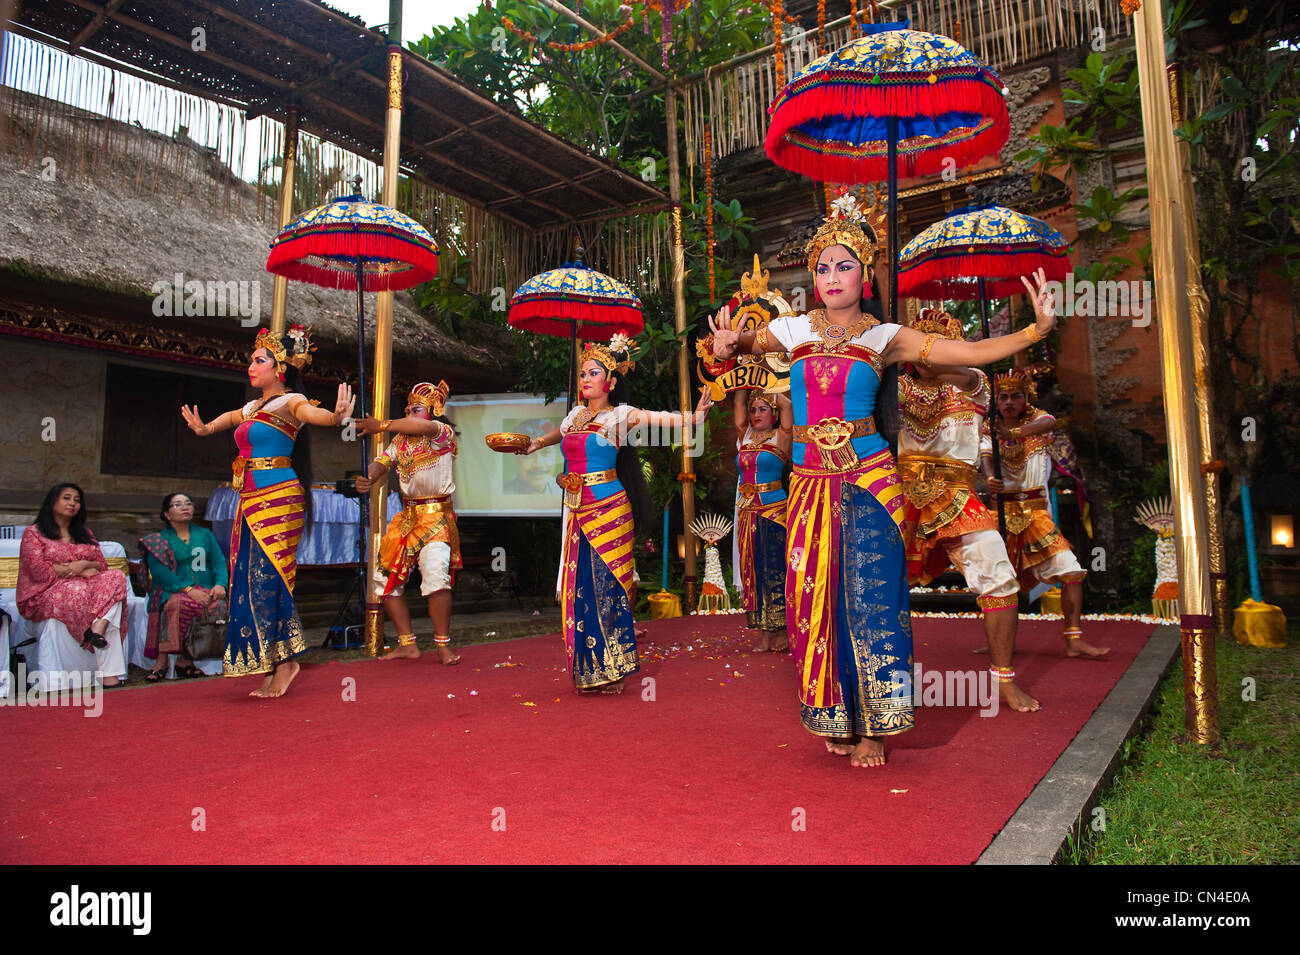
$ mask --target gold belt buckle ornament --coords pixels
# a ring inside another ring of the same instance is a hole
[[[581,505],[582,496],[581,492],[584,482],[582,474],[566,473],[557,476],[556,482],[565,491],[564,498],[565,502],[571,509]]]
[[[906,495],[917,508],[922,508],[937,496],[944,487],[944,482],[935,478],[935,467],[933,463],[926,462],[918,465],[910,465],[909,470],[914,470],[915,478],[909,482],[906,489]]]
[[[403,538],[409,535],[414,528],[417,522],[416,510],[413,506],[408,505],[402,509],[399,515],[398,531]]]
[[[741,484],[739,490],[741,498],[741,506],[746,507],[750,506],[758,492],[756,485],[747,482]]]
[[[1020,534],[1029,527],[1032,522],[1033,516],[1032,509],[1028,507],[1022,502],[1018,500],[1009,504],[1005,517],[1007,530],[1013,534]]]
[[[824,418],[817,424],[809,427],[807,433],[819,449],[824,467],[837,470],[847,470],[859,463],[856,451],[850,443],[855,432],[855,424],[833,416]]]
[[[238,456],[232,463],[232,484],[236,490],[242,489],[243,479],[247,462],[243,456]]]

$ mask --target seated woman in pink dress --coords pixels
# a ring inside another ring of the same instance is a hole
[[[67,482],[52,488],[46,495],[34,525],[27,528],[21,543],[19,576],[16,596],[19,611],[27,621],[59,620],[89,654],[109,646],[109,639],[121,641],[120,627],[122,608],[127,592],[127,577],[121,570],[109,569],[97,541],[87,528],[81,487]],[[117,686],[123,673],[103,676],[104,686]]]

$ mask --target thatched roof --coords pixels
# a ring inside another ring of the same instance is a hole
[[[273,278],[264,268],[275,225],[256,215],[257,201],[230,201],[230,195],[249,200],[254,188],[237,180],[203,148],[9,89],[8,94],[41,111],[43,154],[58,157],[75,155],[88,127],[110,131],[116,154],[95,177],[79,176],[72,168],[44,177],[41,164],[23,156],[26,130],[18,124],[0,156],[0,189],[7,198],[6,228],[0,231],[0,267],[27,276],[33,275],[140,299],[139,322],[164,326],[174,319],[153,317],[154,283],[173,282],[177,272],[187,281],[257,283],[261,325],[270,325]],[[506,344],[507,330],[488,327],[474,330],[474,345],[453,337],[421,313],[407,293],[395,295],[393,351],[397,356],[433,356],[441,363],[498,373],[507,367],[512,349]],[[289,321],[312,325],[319,340],[355,343],[356,294],[291,281],[288,292]],[[250,334],[236,316],[219,320],[241,341]],[[375,295],[366,296],[368,338],[373,342]]]
[[[138,0],[110,10],[87,0],[49,0],[22,4],[14,30],[67,51],[75,39],[77,55],[103,62],[106,57],[198,95],[283,119],[291,103],[299,105],[301,128],[368,158],[381,159],[388,73],[385,35],[314,0]],[[480,94],[420,56],[403,49],[402,165],[415,177],[527,230],[664,208],[668,198],[657,188],[554,136]],[[192,30],[205,29],[205,50],[194,51]]]

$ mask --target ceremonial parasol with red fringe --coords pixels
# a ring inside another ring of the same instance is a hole
[[[887,180],[889,194],[890,320],[897,323],[897,179],[935,174],[968,165],[999,150],[1009,139],[1009,117],[1001,78],[955,41],[941,35],[910,30],[910,20],[867,25],[864,35],[817,59],[794,76],[770,107],[771,122],[764,150],[778,165],[820,181],[863,183]]]
[[[645,328],[640,299],[628,287],[607,275],[587,267],[582,261],[582,249],[577,249],[574,261],[535,276],[520,286],[511,298],[508,323],[511,327],[544,334],[570,338],[569,378],[568,387],[569,407],[573,405],[574,353],[577,338],[607,340],[620,332],[632,338]]]
[[[307,211],[284,227],[271,242],[266,269],[275,274],[329,288],[357,288],[358,389],[356,395],[355,417],[365,417],[366,374],[364,292],[399,291],[435,278],[438,270],[438,248],[431,234],[415,220],[388,206],[366,200],[360,192],[361,176],[351,178],[355,192]],[[363,540],[368,526],[368,497],[359,495],[361,536]],[[370,465],[365,440],[360,442],[363,476]],[[362,595],[365,591],[365,556],[361,556]]]

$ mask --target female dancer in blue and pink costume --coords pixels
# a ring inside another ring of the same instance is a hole
[[[863,230],[852,202],[841,202],[808,245],[808,269],[814,273],[817,298],[827,306],[807,315],[780,318],[755,334],[733,331],[728,308],[712,322],[715,355],[723,360],[737,353],[789,352],[792,363],[790,380],[794,417],[794,467],[789,493],[786,594],[788,630],[798,674],[802,722],[810,732],[825,737],[829,752],[850,756],[852,766],[880,766],[886,762],[882,737],[907,731],[914,723],[911,687],[912,642],[904,543],[902,489],[894,458],[874,421],[877,397],[887,366],[900,361],[976,366],[1005,358],[1041,339],[1055,324],[1041,273],[1035,300],[1038,323],[1022,332],[974,343],[952,341],[879,321],[869,271],[876,258],[876,244]]]
[[[335,411],[324,411],[297,391],[301,370],[310,360],[311,345],[305,328],[295,325],[283,340],[265,330],[259,331],[248,369],[250,383],[263,397],[205,423],[196,407],[182,407],[182,415],[192,431],[202,436],[234,428],[239,457],[234,462],[233,486],[241,494],[232,532],[228,630],[223,665],[224,676],[267,674],[263,684],[249,695],[257,697],[281,697],[300,670],[294,658],[307,650],[293,596],[298,545],[304,529],[310,483],[310,459],[306,433],[299,435],[301,425],[342,426],[352,415],[353,399],[349,386],[339,385]]]
[[[609,347],[588,343],[584,349],[579,377],[581,404],[574,406],[559,427],[532,441],[522,454],[530,454],[546,446],[561,444],[567,471],[556,479],[565,492],[565,516],[558,598],[564,618],[565,645],[575,689],[582,692],[622,693],[624,678],[638,670],[638,661],[632,611],[636,597],[633,559],[634,513],[643,512],[645,493],[636,451],[628,442],[629,433],[641,428],[671,429],[702,422],[711,403],[706,390],[690,419],[681,413],[644,411],[625,405],[623,379],[634,363],[614,356],[629,347],[625,336],[616,335]]]

